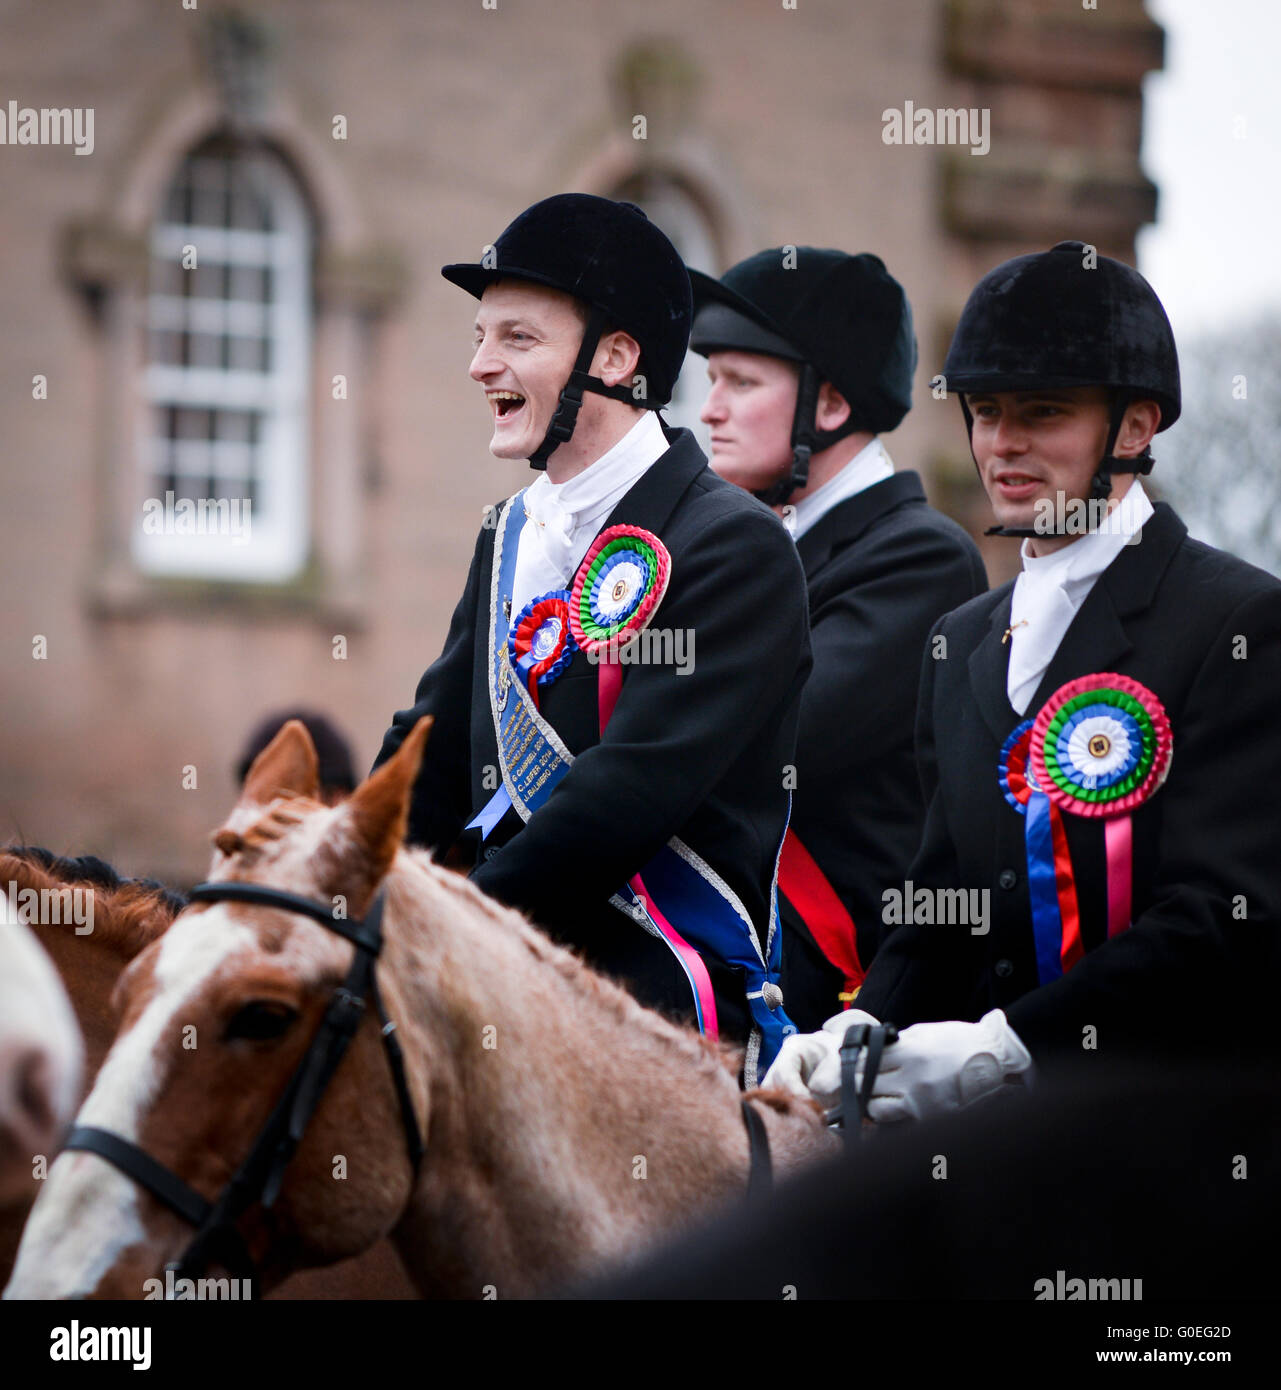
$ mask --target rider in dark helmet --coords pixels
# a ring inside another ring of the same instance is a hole
[[[1114,496],[1112,474],[1149,474],[1154,461],[1147,443],[1135,452],[1115,453],[1130,405],[1150,400],[1160,407],[1155,432],[1169,428],[1179,417],[1181,405],[1178,359],[1172,330],[1160,301],[1140,273],[1080,242],[1064,241],[1047,253],[1020,256],[993,269],[973,291],[957,326],[942,372],[947,391],[957,393],[972,442],[975,417],[967,398],[1056,389],[1102,388],[1107,394],[1108,426],[1106,441],[1085,500],[1104,501]],[[997,524],[986,533],[1025,539],[1054,533],[1047,527]]]
[[[474,882],[625,983],[639,998],[698,1022],[705,1033],[746,1043],[744,1078],[751,1085],[793,1026],[782,1007],[773,878],[789,807],[782,769],[792,760],[801,687],[810,665],[803,576],[790,539],[776,517],[711,472],[691,433],[667,429],[656,412],[669,398],[687,346],[692,301],[687,272],[670,242],[635,206],[581,194],[549,197],[518,216],[476,264],[445,266],[443,274],[478,298],[471,377],[485,392],[495,420],[491,451],[544,470],[528,488],[489,511],[443,653],[421,678],[412,708],[396,713],[377,762],[389,757],[423,714],[436,716],[410,812],[409,841],[468,855]]]
[[[505,426],[502,445],[492,451],[502,457],[528,457],[531,467],[544,470],[552,453],[572,439],[586,391],[636,407],[657,410],[669,402],[688,344],[691,307],[688,276],[670,240],[634,205],[581,194],[568,194],[546,199],[521,213],[486,251],[479,263],[456,263],[442,267],[442,275],[481,300],[489,288],[505,281],[549,288],[573,297],[585,316],[578,349],[549,418],[542,419],[538,401],[516,400],[511,410],[496,411],[495,445],[499,444],[499,426]],[[610,369],[611,381],[592,371],[604,339],[619,330],[630,336],[641,351],[630,378]],[[512,453],[513,448],[535,443],[526,454]]]
[[[789,1013],[802,1028],[813,1027],[855,996],[882,936],[882,893],[903,880],[924,826],[924,806],[913,762],[913,708],[925,638],[938,616],[983,591],[987,581],[976,546],[960,527],[928,506],[918,474],[895,470],[878,434],[895,429],[909,409],[916,348],[907,296],[877,256],[801,246],[765,250],[732,267],[719,281],[691,270],[695,301],[692,348],[707,356],[710,391],[701,416],[710,427],[714,470],[781,510],[805,567],[815,665],[802,700],[791,823],[780,864],[780,907],[784,932],[783,989]]]
[[[1192,538],[1168,505],[1150,503],[1138,479],[1154,432],[1178,415],[1180,396],[1175,344],[1159,300],[1138,273],[1075,242],[1048,251],[1006,262],[984,278],[967,303],[947,362],[948,390],[960,385],[978,472],[1004,531],[1025,535],[1019,579],[945,616],[935,627],[919,693],[918,756],[929,803],[924,839],[911,871],[917,902],[883,946],[860,994],[861,1020],[889,1019],[903,1029],[882,1060],[869,1113],[882,1122],[962,1106],[1045,1062],[1097,1054],[1102,1066],[1128,1058],[1159,1068],[1181,1053],[1254,1061],[1276,1046],[1267,1000],[1281,936],[1281,856],[1263,790],[1281,785],[1281,744],[1274,718],[1281,673],[1281,581]],[[835,1050],[850,1014],[789,1045],[772,1080],[831,1096],[840,1069]],[[1225,1012],[1212,1038],[1192,1023],[1210,998]],[[974,905],[968,926],[938,910],[948,893]]]
[[[749,462],[742,467],[776,474],[764,486],[748,488],[769,505],[779,507],[807,488],[816,457],[847,437],[893,431],[909,411],[917,351],[910,306],[904,292],[877,256],[804,246],[771,248],[738,263],[719,280],[691,270],[697,312],[689,346],[705,357],[735,351],[778,359],[793,366],[796,383],[790,422],[790,456],[785,463]],[[713,452],[717,469],[729,477],[734,467],[732,451]]]

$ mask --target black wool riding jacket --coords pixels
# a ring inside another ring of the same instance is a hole
[[[686,630],[692,643],[692,670],[682,675],[675,664],[623,665],[622,690],[603,739],[600,734],[596,667],[581,650],[558,680],[540,690],[540,710],[576,758],[571,768],[528,824],[510,809],[486,842],[464,826],[492,796],[498,753],[487,685],[491,573],[496,529],[483,526],[442,654],[421,677],[412,706],[395,714],[374,767],[388,759],[422,715],[436,716],[411,804],[408,840],[444,851],[461,839],[477,860],[471,879],[488,894],[525,911],[549,933],[628,985],[643,1002],[690,1017],[691,989],[668,948],[608,901],[672,836],[678,836],[722,877],[746,909],[764,946],[776,858],[789,808],[784,769],[793,761],[800,693],[811,664],[804,579],[792,540],[775,514],[713,473],[689,430],[668,431],[670,446],[624,495],[605,525],[632,524],[658,535],[671,555],[670,583],[650,625],[653,630]],[[741,970],[706,957],[724,1037],[747,1038],[749,1019]]]
[[[929,810],[922,845],[909,876],[917,886],[979,889],[990,893],[989,931],[977,936],[969,926],[901,925],[891,932],[869,973],[857,1005],[901,1026],[925,1020],[976,1019],[998,1006],[1038,1060],[1171,1054],[1237,1045],[1245,1056],[1275,1029],[1264,995],[1274,993],[1281,922],[1281,732],[1276,725],[1281,686],[1281,581],[1190,537],[1170,507],[1159,503],[1136,544],[1126,547],[1101,575],[1070,625],[1026,713],[1031,718],[1063,683],[1094,673],[1116,672],[1141,682],[1163,702],[1173,730],[1173,756],[1167,781],[1133,815],[1133,925],[1109,940],[1103,823],[1067,813],[1063,815],[1078,892],[1085,956],[1062,979],[1039,985],[1029,900],[1023,817],[1006,801],[997,776],[1002,742],[1021,721],[1006,695],[1012,584],[972,601],[935,625],[946,651],[924,657],[917,727],[918,759]]]
[[[913,733],[921,657],[929,631],[940,616],[986,590],[986,574],[977,547],[960,526],[928,505],[918,474],[907,470],[877,483],[834,507],[796,541],[807,582],[814,666],[802,696],[791,825],[854,920],[860,962],[867,968],[888,928],[882,927],[882,891],[902,883],[920,840],[926,812],[914,763]],[[804,1031],[840,1010],[841,973],[826,962],[799,912],[784,898],[779,901],[784,923],[784,1000],[790,1015]]]

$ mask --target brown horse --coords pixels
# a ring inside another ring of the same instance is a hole
[[[216,835],[211,880],[265,884],[327,903],[342,898],[352,919],[364,915],[379,885],[386,887],[380,988],[405,1050],[410,1096],[428,1153],[416,1177],[408,1157],[398,1103],[376,1021],[366,1018],[318,1107],[271,1210],[252,1207],[239,1225],[266,1289],[297,1268],[350,1256],[389,1232],[424,1296],[517,1296],[537,1293],[626,1257],[747,1191],[750,1153],[731,1056],[643,1007],[510,911],[402,844],[409,802],[430,720],[424,719],[389,762],[337,809],[316,803],[316,756],[302,726],[291,722],[260,756],[226,825]],[[124,1136],[211,1201],[236,1171],[305,1050],[352,957],[350,944],[299,914],[257,904],[194,904],[121,978],[122,1029],[77,1122]],[[137,1297],[191,1241],[192,1228],[98,1155],[71,1151],[58,1158],[30,1219],[7,1297]],[[835,1148],[816,1107],[772,1091],[751,1095],[768,1133],[776,1169],[783,1175]]]
[[[42,903],[44,910],[28,912],[21,934],[35,937],[60,976],[83,1041],[83,1083],[71,1100],[72,1114],[91,1087],[116,1035],[119,1018],[111,998],[122,970],[138,953],[158,938],[187,903],[185,898],[153,879],[121,877],[111,865],[94,856],[61,857],[41,847],[16,845],[0,848],[0,892],[20,902]],[[280,1287],[275,1298],[397,1299],[417,1296],[391,1246],[383,1242],[359,1259],[322,1270],[305,1271]],[[60,1139],[53,1135],[43,1144],[29,1143],[26,1159],[0,1195],[0,1288],[8,1281],[26,1219],[42,1184],[33,1174],[32,1154],[43,1152],[51,1163]],[[83,899],[87,899],[89,911],[78,908]]]

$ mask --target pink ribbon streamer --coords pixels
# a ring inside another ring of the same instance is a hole
[[[1105,820],[1105,843],[1108,892],[1108,938],[1118,935],[1130,926],[1132,913],[1132,829],[1131,818],[1128,814]]]

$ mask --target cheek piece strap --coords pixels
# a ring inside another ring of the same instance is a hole
[[[861,429],[863,424],[855,417],[853,405],[848,419],[834,430],[819,431],[816,424],[817,400],[823,378],[812,363],[805,361],[799,364],[800,370],[797,397],[791,431],[792,458],[789,469],[777,482],[753,495],[770,507],[780,506],[786,503],[793,494],[807,485],[811,459],[814,453],[821,452],[842,438]]]
[[[644,395],[638,397],[633,389],[622,384],[611,386],[588,372],[605,327],[607,316],[602,308],[592,305],[577,357],[541,444],[528,460],[531,468],[545,471],[550,453],[572,437],[585,391],[591,391],[634,406],[657,410],[661,408],[661,403],[653,403]]]

